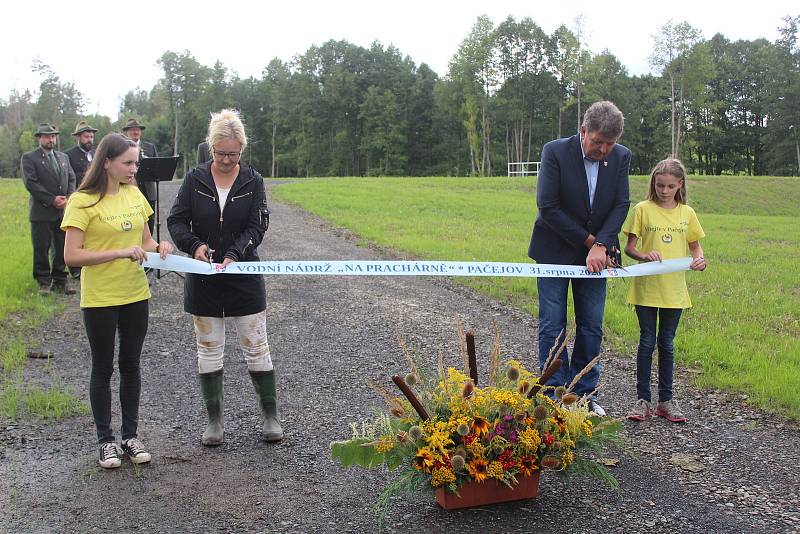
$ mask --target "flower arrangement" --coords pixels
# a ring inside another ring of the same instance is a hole
[[[371,421],[351,425],[351,439],[331,443],[332,456],[345,466],[358,465],[369,468],[384,465],[391,469],[401,469],[401,476],[385,490],[378,501],[378,511],[385,510],[392,495],[426,487],[457,494],[467,485],[492,482],[513,488],[527,477],[538,477],[540,470],[595,476],[616,487],[616,481],[604,466],[578,453],[585,448],[598,450],[604,443],[617,441],[619,423],[608,418],[601,418],[590,412],[588,400],[571,392],[577,378],[569,387],[549,388],[541,386],[561,365],[560,354],[567,342],[552,351],[542,376],[536,376],[517,360],[500,361],[499,334],[495,334],[495,345],[490,358],[489,381],[485,387],[479,387],[475,359],[474,338],[470,333],[462,334],[459,326],[465,365],[469,374],[452,367],[445,369],[440,354],[437,379],[430,380],[400,340],[411,369],[405,377],[396,376],[392,378],[404,397],[395,396],[379,386],[373,385],[387,401],[389,413],[380,413]]]

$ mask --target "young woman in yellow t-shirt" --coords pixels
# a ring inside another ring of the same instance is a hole
[[[640,338],[637,355],[637,401],[627,419],[644,422],[652,413],[650,383],[653,350],[658,346],[658,402],[654,413],[672,422],[686,422],[686,418],[673,397],[674,338],[683,309],[692,307],[686,285],[684,272],[634,278],[627,301],[634,305],[640,327]],[[692,255],[691,269],[703,271],[706,266],[700,241],[705,235],[693,209],[686,204],[686,170],[678,159],[666,159],[657,164],[651,174],[647,200],[637,204],[622,229],[628,237],[625,253],[632,258],[644,262],[685,257],[688,251]]]
[[[68,266],[81,267],[81,304],[83,319],[92,354],[92,365],[90,383],[90,401],[100,447],[99,465],[105,469],[121,466],[121,454],[126,453],[134,464],[150,462],[151,456],[137,437],[139,399],[141,389],[140,356],[148,325],[148,305],[150,293],[146,276],[140,263],[146,258],[145,252],[157,251],[163,259],[174,249],[168,241],[156,243],[146,223],[154,211],[136,186],[135,176],[138,159],[137,144],[121,134],[109,134],[102,139],[79,190],[69,197],[61,227],[66,233],[64,256]],[[118,364],[120,379],[120,401],[122,417],[121,445],[117,445],[111,426],[111,401],[110,380],[113,373],[116,331],[120,338]]]

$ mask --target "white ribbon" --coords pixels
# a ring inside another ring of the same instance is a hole
[[[396,276],[415,276],[522,277],[577,278],[614,278],[656,275],[688,270],[692,259],[688,257],[654,262],[642,263],[623,268],[611,268],[595,273],[589,272],[584,266],[547,264],[492,262],[425,261],[395,261],[363,260],[327,261],[271,261],[235,262],[224,268],[218,263],[212,264],[182,256],[170,255],[162,261],[157,253],[148,253],[143,265],[150,268],[203,275],[227,274],[294,275]]]

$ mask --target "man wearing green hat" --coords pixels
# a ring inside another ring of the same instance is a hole
[[[65,235],[60,226],[68,196],[75,191],[76,180],[67,155],[54,149],[59,131],[51,124],[41,123],[34,134],[40,147],[21,156],[21,167],[24,185],[31,195],[29,214],[33,247],[33,277],[38,281],[40,294],[48,294],[51,290],[65,294],[72,294],[76,292],[68,286],[66,267],[63,256]],[[50,256],[51,246],[53,250],[52,264]]]
[[[76,126],[75,130],[72,134],[76,139],[77,144],[65,152],[69,158],[70,164],[75,174],[76,180],[76,190],[80,185],[85,173],[94,156],[94,149],[93,145],[94,135],[97,130],[89,125],[86,121],[80,121]]]
[[[158,157],[157,151],[155,145],[141,139],[143,131],[146,127],[135,118],[128,118],[126,123],[122,128],[122,134],[126,136],[138,144],[140,159],[146,157]],[[156,182],[140,182],[138,185],[141,191],[150,204],[151,208],[155,210],[156,192]],[[152,234],[154,225],[154,219],[152,216],[147,222]]]

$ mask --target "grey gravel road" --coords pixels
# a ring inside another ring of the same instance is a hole
[[[534,319],[444,279],[401,277],[273,277],[267,279],[269,338],[278,375],[285,440],[277,445],[259,442],[257,404],[241,353],[232,342],[225,349],[225,445],[211,450],[200,445],[204,416],[197,384],[192,323],[182,308],[182,280],[171,274],[153,281],[150,330],[144,349],[140,436],[153,452],[153,463],[136,470],[127,461],[116,471],[98,469],[93,425],[89,414],[53,422],[28,420],[0,423],[0,531],[12,533],[87,532],[372,532],[378,529],[371,505],[392,474],[379,470],[343,469],[329,459],[329,442],[348,437],[348,423],[369,417],[382,400],[365,385],[368,378],[387,382],[391,374],[405,372],[402,354],[394,338],[399,332],[433,369],[437,353],[443,350],[447,364],[460,365],[453,316],[474,332],[485,362],[491,346],[493,320],[500,329],[503,354],[534,365],[536,326]],[[431,495],[419,494],[394,501],[385,520],[385,532],[797,532],[800,519],[800,427],[750,409],[739,396],[693,389],[685,372],[680,372],[675,387],[691,422],[679,428],[657,419],[641,425],[625,424],[625,448],[607,454],[620,462],[612,469],[622,487],[618,493],[592,480],[575,479],[568,485],[553,474],[544,475],[539,499],[455,512],[441,511]],[[357,247],[354,238],[295,208],[272,202],[273,222],[261,249],[263,259],[369,259],[382,257],[378,251]],[[41,329],[42,348],[55,352],[53,362],[29,361],[26,380],[44,384],[56,380],[88,399],[89,356],[76,298],[67,301],[66,310]],[[604,403],[612,415],[622,416],[634,399],[634,361],[609,353],[604,368]],[[165,215],[177,186],[161,185]],[[676,454],[689,455],[690,465],[680,467]],[[115,405],[115,428],[119,428],[119,413]]]

